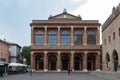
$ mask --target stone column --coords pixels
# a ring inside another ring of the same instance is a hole
[[[45,28],[44,37],[44,45],[47,45],[47,26],[43,27]]]
[[[57,43],[59,46],[61,41],[59,40],[61,39],[60,32],[60,26],[58,27],[58,31],[57,36],[58,34],[57,39]]]
[[[100,71],[100,53],[99,50],[96,58],[96,71]]]
[[[31,56],[30,54],[31,58],[31,67],[33,71],[35,68],[34,56],[34,52],[32,50],[31,52]]]
[[[61,60],[60,56],[61,52],[60,51],[56,52],[58,53],[57,58],[57,71],[60,72],[61,70],[61,66],[60,68],[61,62],[60,58]]]
[[[84,29],[83,41],[83,45],[87,45],[87,26],[85,26]]]
[[[47,72],[48,71],[47,66],[48,63],[47,58],[47,51],[44,51],[44,72]]]
[[[100,45],[100,27],[98,26],[96,33],[96,44],[99,45]]]
[[[71,45],[74,45],[74,27],[72,25],[71,30],[71,35],[70,39],[71,41]]]
[[[73,72],[74,70],[74,53],[76,52],[72,51],[71,50],[71,54],[70,63],[70,69],[71,67]]]
[[[85,72],[89,71],[87,69],[87,56],[88,52],[86,51],[84,52],[83,65],[83,71]]]

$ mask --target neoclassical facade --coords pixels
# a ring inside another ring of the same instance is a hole
[[[119,69],[117,68],[120,63],[120,4],[115,8],[114,6],[112,12],[110,16],[108,18],[104,23],[102,27],[102,41],[103,45],[102,48],[103,52],[102,57],[103,70],[116,71]]]
[[[64,10],[63,13],[53,16],[52,15],[47,19],[49,20],[33,20],[31,24],[30,23],[31,29],[31,66],[33,70],[50,71],[54,70],[55,71],[64,71],[70,69],[68,68],[72,68],[73,71],[86,71],[90,70],[91,71],[96,70],[100,70],[100,45],[99,40],[100,32],[99,30],[100,26],[100,22],[99,24],[98,20],[81,20],[83,19],[79,16],[75,16],[66,12],[66,10]]]

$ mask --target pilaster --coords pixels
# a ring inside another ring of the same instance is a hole
[[[47,53],[49,52],[45,51],[44,52],[44,72],[47,72],[48,71],[47,64]]]
[[[96,33],[96,44],[99,45],[100,45],[100,27],[98,26]]]
[[[47,26],[44,27],[45,31],[44,36],[44,42],[45,40],[44,45],[47,45]]]
[[[88,52],[86,51],[84,52],[83,65],[83,71],[85,72],[89,71],[87,69],[87,56]]]
[[[61,33],[60,28],[62,27],[58,26],[58,35],[57,39],[57,43],[59,46],[61,41],[59,40],[61,39],[60,36],[60,31]]]
[[[84,31],[83,40],[83,44],[86,45],[87,45],[87,26],[84,26]]]
[[[30,55],[31,57],[31,68],[34,69],[35,69],[34,66],[35,66],[34,61],[34,52],[32,50]]]
[[[100,51],[97,52],[96,63],[96,71],[100,71]]]
[[[57,51],[57,55],[58,53],[57,58],[57,71],[60,72],[61,70],[60,66],[61,64],[60,56],[61,52],[62,51]]]
[[[74,27],[72,25],[71,30],[71,36],[70,41],[71,39],[71,45],[74,45]]]
[[[74,70],[74,53],[76,52],[72,51],[71,52],[71,56],[70,63],[70,67],[72,70],[73,72]]]

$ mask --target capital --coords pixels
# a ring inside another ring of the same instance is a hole
[[[58,54],[62,53],[60,52],[62,51],[57,51]]]
[[[47,30],[47,26],[43,27],[46,29],[44,30]]]
[[[58,26],[58,30],[60,30],[60,28],[62,27]]]
[[[73,28],[75,27],[71,26],[71,30],[75,29]]]
[[[49,52],[45,51],[44,50],[44,54],[47,54]]]
[[[97,30],[100,30],[100,27],[98,26]]]
[[[31,51],[31,55],[35,54],[34,53],[34,51]]]
[[[85,51],[84,54],[87,55],[88,53],[89,52]]]
[[[71,51],[71,54],[74,54],[75,52],[76,51]]]
[[[31,31],[32,30],[35,28],[31,27]]]
[[[87,28],[87,26],[84,26],[84,30],[88,29]]]
[[[99,54],[97,55],[100,55],[100,51],[96,52]]]

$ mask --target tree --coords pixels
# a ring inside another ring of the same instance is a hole
[[[25,59],[26,57],[26,61],[29,66],[30,64],[30,46],[24,46],[22,49],[22,54]]]

